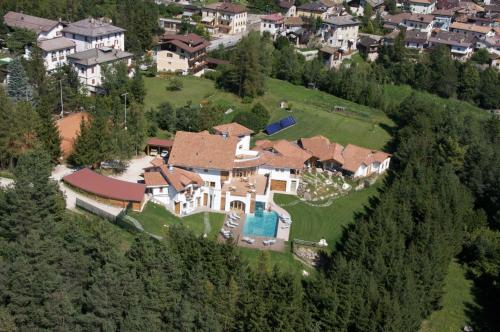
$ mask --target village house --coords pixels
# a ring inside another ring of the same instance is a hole
[[[155,58],[157,66],[157,70],[160,72],[175,72],[185,74],[203,74],[206,64],[206,49],[209,44],[205,39],[193,33],[190,33],[185,35],[167,34],[163,35],[158,45],[155,49]]]
[[[349,52],[355,50],[358,37],[358,31],[360,23],[357,19],[350,15],[346,15],[342,16],[335,16],[324,20],[318,34],[321,36],[322,43],[330,47],[338,48],[345,52]]]
[[[500,34],[495,34],[494,36],[483,38],[485,39],[478,40],[477,45],[478,48],[485,48],[487,49],[489,53],[494,54],[500,55]]]
[[[47,71],[51,71],[56,69],[68,63],[67,58],[69,55],[74,54],[76,49],[74,41],[64,37],[55,37],[57,38],[38,40],[37,45],[42,52],[42,56]],[[26,54],[28,57],[31,52],[27,51]]]
[[[49,39],[62,36],[63,23],[61,21],[57,21],[33,16],[22,13],[15,12],[9,11],[4,15],[3,20],[4,24],[8,27],[12,29],[25,29],[33,32],[36,34],[37,40]]]
[[[434,20],[433,15],[419,14],[412,14],[404,18],[402,23],[404,27],[406,27],[407,31],[416,30],[430,34],[432,31]]]
[[[77,72],[81,83],[86,87],[90,94],[101,93],[100,87],[102,83],[103,71],[103,67],[121,61],[125,62],[129,69],[129,76],[133,76],[133,71],[130,67],[133,54],[118,49],[114,49],[107,47],[103,47],[99,48],[95,48],[80,52],[67,55],[67,57],[69,64],[73,65]]]
[[[196,26],[196,22],[191,20],[184,20],[176,18],[159,18],[159,27],[163,29],[165,33],[175,34],[179,32],[183,23],[193,26],[193,27]]]
[[[202,19],[201,21],[211,34],[212,33],[233,34],[245,32],[247,27],[247,9],[244,7],[236,4],[223,2],[212,3],[204,6],[202,10]]]
[[[383,20],[384,24],[383,23],[383,28],[387,30],[391,30],[400,29],[400,27],[404,27],[404,20],[409,17],[411,16],[411,14],[406,12],[402,12],[404,13],[400,13],[393,15],[387,15],[383,16]]]
[[[358,42],[357,47],[360,53],[365,57],[368,62],[374,62],[378,57],[378,51],[381,44],[382,36],[364,34],[360,34],[360,37]]]
[[[81,52],[89,49],[106,47],[124,51],[125,49],[124,35],[125,29],[111,25],[106,19],[100,19],[88,18],[76,22],[70,23],[62,29],[63,36],[70,39],[76,43],[76,52]]]
[[[318,57],[323,63],[326,68],[331,69],[336,69],[340,67],[344,58],[344,54],[340,49],[331,47],[329,46],[323,46],[319,51]]]
[[[431,14],[436,8],[436,1],[434,0],[407,0],[407,5],[408,9],[411,13],[418,14]]]
[[[477,38],[470,36],[465,36],[457,33],[444,31],[439,31],[435,34],[429,38],[429,46],[432,47],[439,45],[445,45],[449,47],[452,56],[455,60],[464,61],[468,60],[472,55],[474,51],[474,46]]]
[[[500,55],[495,53],[491,54],[490,55],[490,68],[493,68],[499,71],[500,71]]]
[[[318,2],[308,2],[310,3],[305,3],[296,8],[296,15],[300,17],[319,18],[324,20],[332,14],[333,7],[328,7]]]
[[[205,208],[221,211],[237,209],[247,213],[253,213],[257,207],[267,208],[269,204],[269,192],[276,191],[295,193],[300,182],[300,174],[305,160],[289,154],[302,150],[298,147],[292,152],[285,149],[280,152],[261,149],[249,150],[251,130],[236,123],[232,123],[214,127],[215,134],[211,134],[206,131],[198,133],[177,131],[170,155],[166,164],[156,160],[154,165],[145,169],[144,177],[147,191],[153,200],[164,205],[176,214],[183,215],[199,208]],[[146,174],[151,171],[157,174]]]
[[[280,34],[285,31],[285,27],[284,22],[285,17],[280,14],[281,13],[278,13],[274,14],[266,15],[262,17],[261,16],[260,31],[261,33],[268,32],[274,40],[279,34]]]
[[[278,2],[278,7],[280,8],[280,12],[286,17],[292,17],[296,16],[296,10],[295,1],[293,0],[282,0]]]
[[[378,12],[383,10],[384,6],[384,0],[360,0],[359,4],[360,8],[364,8],[366,4],[369,4],[372,8],[373,10]]]
[[[431,13],[434,17],[434,27],[446,31],[448,31],[453,19],[454,15],[454,11],[450,9],[438,9]]]
[[[324,136],[319,135],[309,138],[301,138],[298,143],[302,148],[311,153],[312,156],[308,162],[308,167],[320,167],[324,169],[339,170],[352,177],[357,178],[369,176],[373,174],[380,174],[386,171],[389,167],[391,155],[380,151],[368,149],[351,144],[346,145],[345,147],[337,143],[332,143]]]
[[[410,31],[406,31],[404,41],[406,49],[407,48],[413,49],[422,50],[427,47],[428,37],[429,39],[429,34],[425,32],[421,32],[420,30],[408,30]]]
[[[492,37],[495,35],[494,29],[488,26],[482,26],[478,25],[459,22],[453,22],[450,27],[450,31],[461,34],[465,36],[472,36],[483,39],[483,38]]]

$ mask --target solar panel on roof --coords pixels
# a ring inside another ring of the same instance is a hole
[[[296,124],[296,120],[293,116],[289,116],[287,117],[282,119],[267,126],[266,125],[265,131],[268,135],[272,135],[278,132]]]

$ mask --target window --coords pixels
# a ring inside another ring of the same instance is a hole
[[[167,53],[167,57],[171,58],[172,56],[173,58],[173,54],[171,53]]]
[[[91,73],[94,74],[94,67],[91,67]]]
[[[160,193],[163,193],[163,187],[160,187],[159,189]]]
[[[92,79],[92,85],[95,85],[95,79]]]
[[[84,75],[85,70],[82,66],[80,69],[82,75],[83,73]]]
[[[202,170],[206,173],[208,173],[208,169],[206,169]]]

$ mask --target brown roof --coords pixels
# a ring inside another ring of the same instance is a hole
[[[269,166],[277,168],[302,169],[304,166],[304,161],[300,158],[293,157],[289,156],[285,156],[269,152],[263,152],[262,158],[264,158],[264,163],[262,164]]]
[[[405,19],[411,16],[411,13],[403,12],[405,13],[401,13],[393,15],[387,15],[383,17],[383,19],[385,23],[389,23],[394,25],[398,25],[402,23]]]
[[[235,14],[246,12],[248,10],[244,7],[236,4],[223,2],[218,2],[216,3],[208,4],[203,7],[205,8],[220,11],[227,12]]]
[[[231,170],[234,162],[238,138],[232,136],[228,137],[224,137],[220,135],[212,135],[207,132],[196,133],[179,131],[176,134],[168,162],[175,166],[203,168],[222,170]]]
[[[450,29],[456,29],[469,31],[481,33],[486,34],[492,30],[492,28],[488,26],[483,26],[458,22],[454,22],[450,25]]]
[[[161,39],[162,39],[160,43],[168,43],[176,46],[190,53],[193,53],[204,49],[210,44],[205,39],[198,35],[193,33],[190,33],[185,35],[173,34],[167,34],[163,35]]]
[[[280,1],[279,1],[278,5],[280,8],[287,9],[291,8],[294,5],[295,1],[293,0],[282,0]]]
[[[36,33],[47,32],[59,24],[59,22],[57,21],[47,19],[16,12],[8,11],[4,16],[4,24],[12,28],[21,28],[26,29],[32,31]]]
[[[158,167],[165,164],[165,163],[162,157],[158,156],[156,157],[152,160],[150,162],[153,166]]]
[[[226,133],[230,136],[238,136],[251,135],[254,131],[238,123],[234,122],[233,123],[223,124],[216,126],[213,127],[213,128],[217,134],[221,134]]]
[[[119,180],[99,174],[87,168],[85,168],[64,177],[63,181],[77,188],[101,197],[123,201],[141,202],[144,198],[145,186],[144,184],[135,183]]]
[[[59,50],[69,48],[74,48],[76,44],[73,40],[63,37],[56,37],[58,38],[47,39],[38,41],[37,43],[38,47],[47,52],[55,50]]]
[[[153,137],[148,139],[147,144],[153,146],[157,146],[161,147],[168,148],[172,147],[173,143],[173,140],[162,139]]]
[[[153,172],[145,172],[144,174],[144,178],[146,187],[167,186],[168,186],[168,183],[160,172],[156,172],[152,171]]]
[[[57,125],[60,137],[61,137],[61,150],[64,158],[66,158],[72,153],[75,140],[79,134],[80,130],[80,126],[82,121],[88,121],[89,116],[88,113],[82,112],[71,114],[57,121]]]
[[[290,26],[300,26],[304,25],[304,22],[302,18],[300,17],[285,17],[284,24]]]
[[[429,14],[412,14],[405,18],[406,21],[419,22],[421,22],[429,24],[430,23],[434,20],[434,16]]]
[[[204,183],[201,177],[197,174],[181,168],[176,167],[172,167],[170,170],[166,164],[160,167],[162,175],[165,177],[169,184],[173,186],[177,191],[181,191],[187,186],[191,184],[195,184],[200,186]]]
[[[320,161],[327,160],[334,160],[340,163],[344,162],[343,161],[341,153],[343,147],[339,144],[335,143],[331,143],[327,138],[321,135],[319,135],[309,138],[301,138],[300,142],[303,148],[311,153],[315,157]]]
[[[284,20],[284,16],[280,13],[275,13],[271,14],[261,17],[261,20],[268,21],[276,22],[280,22]]]
[[[352,144],[348,144],[344,149],[342,153],[344,159],[344,163],[342,164],[342,168],[353,173],[355,173],[359,167],[363,164],[368,165],[374,162],[382,162],[390,156],[389,154],[380,151],[372,150],[357,146]]]
[[[270,141],[266,140],[256,141],[256,148],[258,149],[267,150],[271,149],[275,152],[283,156],[290,157],[301,160],[302,164],[310,158],[312,157],[312,154],[302,149],[297,145],[286,140]]]

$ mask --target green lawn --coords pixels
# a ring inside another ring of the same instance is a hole
[[[177,217],[161,206],[153,203],[148,203],[142,212],[130,212],[129,215],[138,220],[143,226],[146,231],[156,235],[162,236],[169,225],[183,225],[194,232],[198,236],[203,234],[205,229],[204,222],[204,213],[200,213],[181,218]],[[209,213],[209,221],[211,229],[207,237],[214,239],[216,238],[217,234],[222,227],[224,219],[224,215],[219,213]]]
[[[270,110],[272,122],[292,114],[297,120],[297,125],[269,137],[261,133],[255,138],[286,139],[296,139],[320,134],[342,144],[352,143],[371,148],[382,149],[390,138],[390,134],[387,129],[393,126],[392,122],[382,111],[356,104],[317,90],[312,90],[283,81],[268,78],[266,82],[266,91],[265,95],[255,99],[253,103],[260,102]],[[226,120],[231,121],[232,116],[238,111],[251,109],[252,104],[243,104],[239,98],[233,94],[217,90],[212,81],[206,79],[187,76],[182,78],[184,85],[182,90],[173,92],[165,90],[169,79],[159,78],[145,78],[147,93],[145,104],[148,108],[157,106],[162,102],[168,101],[176,106],[183,106],[189,101],[196,104],[206,100],[216,104],[223,104],[236,110]],[[285,100],[292,104],[293,111],[290,113],[279,108],[278,103]],[[335,113],[329,112],[335,106],[346,106],[346,111],[342,113]]]
[[[302,270],[306,270],[311,273],[313,272],[312,269],[295,259],[288,245],[285,252],[266,251],[262,251],[257,249],[238,247],[237,250],[240,253],[241,257],[247,261],[249,266],[256,268],[259,266],[259,262],[263,253],[266,253],[268,256],[270,269],[276,266],[282,271],[285,271],[300,274],[302,273]]]
[[[446,332],[463,331],[464,325],[467,325],[466,310],[466,305],[474,305],[473,295],[471,294],[472,281],[465,278],[465,272],[462,266],[455,262],[451,262],[445,282],[444,290],[445,292],[441,303],[443,309],[433,312],[428,319],[423,322],[421,327],[420,332]]]
[[[290,240],[297,239],[318,242],[321,238],[325,238],[331,248],[341,237],[344,227],[354,221],[354,213],[363,211],[363,206],[367,204],[370,197],[378,195],[377,189],[381,186],[382,181],[380,179],[377,183],[366,189],[359,191],[354,191],[347,195],[337,199],[328,207],[316,207],[310,206],[302,202],[292,206],[283,206],[291,215],[293,222],[291,229]],[[274,201],[280,205],[289,203],[297,200],[297,197],[283,194],[275,194]]]

